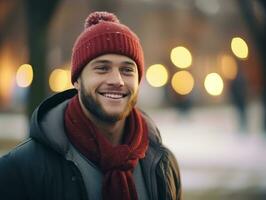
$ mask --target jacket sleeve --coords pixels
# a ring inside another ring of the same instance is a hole
[[[164,154],[161,159],[159,166],[156,171],[158,177],[160,177],[158,181],[158,190],[160,198],[160,199],[181,200],[182,200],[182,193],[181,180],[179,167],[175,157],[172,152],[168,149],[164,147],[163,146],[163,150]]]
[[[13,200],[19,199],[21,200],[26,199],[25,194],[23,185],[22,180],[19,176],[19,170],[16,165],[12,162],[12,154],[10,153],[2,157],[0,157],[0,196],[1,200],[6,200],[15,199]]]

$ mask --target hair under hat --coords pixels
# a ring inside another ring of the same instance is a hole
[[[71,64],[71,79],[73,84],[76,81],[84,67],[93,59],[99,56],[110,53],[124,55],[130,58],[136,62],[138,68],[139,80],[140,81],[143,74],[144,68],[144,60],[143,51],[139,39],[135,33],[128,27],[120,23],[118,19],[114,14],[106,12],[92,12],[85,21],[84,27],[84,31],[80,34],[75,43],[73,48]]]

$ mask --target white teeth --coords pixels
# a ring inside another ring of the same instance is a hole
[[[103,94],[103,95],[108,98],[118,99],[124,97],[122,96],[124,95],[120,94],[107,93]]]

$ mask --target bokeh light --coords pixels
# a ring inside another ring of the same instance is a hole
[[[219,2],[217,1],[219,0],[195,0],[195,6],[202,12],[206,14],[212,16],[210,15],[214,15],[216,14],[220,11],[221,7]]]
[[[8,100],[11,94],[12,88],[12,82],[15,72],[12,68],[7,65],[6,66],[8,67],[1,67],[4,66],[6,65],[1,65],[3,66],[0,66],[0,97],[5,99],[8,103],[7,98]]]
[[[67,74],[68,79],[67,88],[66,89],[74,88],[74,87],[71,81],[71,72],[68,68],[67,70],[65,70]]]
[[[231,42],[231,46],[232,52],[235,53],[233,54],[239,58],[244,59],[246,59],[248,56],[248,46],[247,44],[242,38],[238,37],[234,37]]]
[[[167,70],[163,65],[159,64],[154,64],[147,69],[146,74],[146,78],[148,83],[153,87],[161,87],[165,85],[167,83],[168,79],[168,74]]]
[[[194,79],[192,75],[187,71],[178,71],[180,72],[176,72],[172,78],[172,79],[171,83],[173,88],[178,94],[185,95],[189,94],[192,90],[194,86]]]
[[[31,65],[27,64],[24,64],[20,66],[17,71],[16,76],[16,81],[18,86],[21,87],[26,88],[24,87],[29,87],[31,84],[33,80],[33,70]]]
[[[10,104],[10,101],[12,97],[14,81],[15,81],[16,71],[16,65],[17,67],[16,59],[14,59],[12,50],[9,46],[5,46],[4,44],[3,51],[4,52],[0,52],[0,97],[1,105],[6,105]]]
[[[217,96],[221,95],[221,94],[223,90],[224,84],[222,79],[220,75],[216,73],[211,73],[207,75],[205,79],[204,84],[206,90],[209,94],[213,96]]]
[[[69,83],[70,79],[69,74],[67,70],[59,69],[55,69],[51,74],[49,78],[49,85],[51,90],[55,92],[60,92],[65,90],[68,89],[69,85]]]
[[[227,55],[222,55],[221,57],[221,61],[220,65],[222,74],[223,76],[224,77],[231,80],[235,79],[237,75],[238,71],[238,69],[236,61],[233,56]]]
[[[171,50],[170,58],[172,62],[175,66],[183,69],[189,67],[192,63],[192,56],[189,50],[186,48],[182,46],[179,46]]]

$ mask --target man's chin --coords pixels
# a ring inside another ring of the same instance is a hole
[[[104,118],[108,120],[106,121],[115,122],[119,121],[127,117],[129,113],[128,111],[116,112],[112,112],[104,111],[105,118],[104,116]]]

